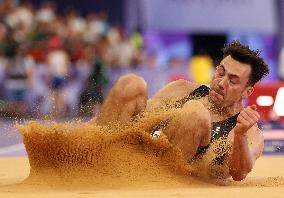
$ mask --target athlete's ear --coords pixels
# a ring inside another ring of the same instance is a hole
[[[251,86],[247,86],[249,87],[246,87],[242,94],[242,99],[248,98],[253,92],[254,90],[255,89]]]

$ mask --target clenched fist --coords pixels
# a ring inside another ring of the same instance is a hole
[[[257,123],[260,117],[259,113],[256,111],[257,109],[255,105],[253,105],[247,107],[241,111],[237,119],[237,123],[235,129],[234,128],[235,134],[240,135],[245,135],[248,130],[254,125]]]

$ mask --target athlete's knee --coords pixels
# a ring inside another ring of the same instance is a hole
[[[200,145],[203,146],[209,144],[211,136],[211,117],[209,112],[203,105],[203,104],[197,101],[192,101],[190,102],[185,104],[185,105],[183,109],[183,113],[186,118],[183,122],[187,122],[188,127],[190,131],[194,131],[192,132],[197,134],[195,134],[196,138],[198,136],[200,140]]]
[[[205,146],[209,144],[211,137],[211,128],[212,128],[210,119],[208,119],[205,117],[199,114],[196,116],[197,128],[198,128],[197,132],[200,133],[200,146]]]
[[[121,99],[126,100],[136,98],[134,97],[139,96],[147,98],[147,85],[144,79],[134,74],[128,74],[119,78],[119,79],[117,82],[115,89],[116,93]]]

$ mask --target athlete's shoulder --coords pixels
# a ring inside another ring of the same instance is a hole
[[[187,90],[187,93],[189,93],[193,91],[199,87],[201,86],[201,85],[194,82],[182,79],[174,81],[173,81],[167,84],[164,88],[169,89],[176,89],[176,88],[180,89]]]
[[[199,87],[200,85],[197,84],[186,80],[178,80],[169,83],[157,92],[153,97],[148,100],[147,106],[148,108],[152,108],[162,106],[166,103],[170,101],[173,101],[181,98],[189,94]]]

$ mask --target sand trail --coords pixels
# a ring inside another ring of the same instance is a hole
[[[284,157],[263,157],[258,160],[254,169],[243,182],[235,182],[230,179],[224,180],[217,180],[196,178],[191,175],[192,167],[184,161],[179,150],[171,145],[164,136],[155,140],[149,136],[149,132],[143,117],[141,122],[136,122],[128,126],[114,123],[107,127],[97,126],[94,121],[86,122],[75,122],[60,124],[53,122],[40,123],[33,121],[21,126],[17,126],[22,134],[24,143],[29,157],[17,158],[0,158],[0,197],[103,197],[129,197],[134,195],[138,197],[154,197],[158,195],[164,197],[186,197],[190,196],[197,197],[234,197],[258,195],[257,197],[268,197],[271,193],[275,197],[283,197],[284,189],[284,170],[282,166],[284,162]],[[160,115],[150,121],[154,124],[164,116]]]
[[[106,127],[101,127],[91,123],[67,123],[63,124],[51,123],[47,126],[36,122],[31,122],[24,126],[18,126],[23,136],[23,140],[29,157],[29,162],[31,167],[29,176],[24,183],[42,183],[63,185],[90,186],[102,188],[129,186],[138,186],[142,185],[147,181],[169,183],[174,180],[179,180],[198,185],[205,182],[203,182],[189,176],[190,172],[190,166],[184,162],[179,150],[175,148],[169,143],[165,137],[154,139],[146,132],[141,129],[141,124],[138,130],[135,126],[120,128],[116,126]]]

